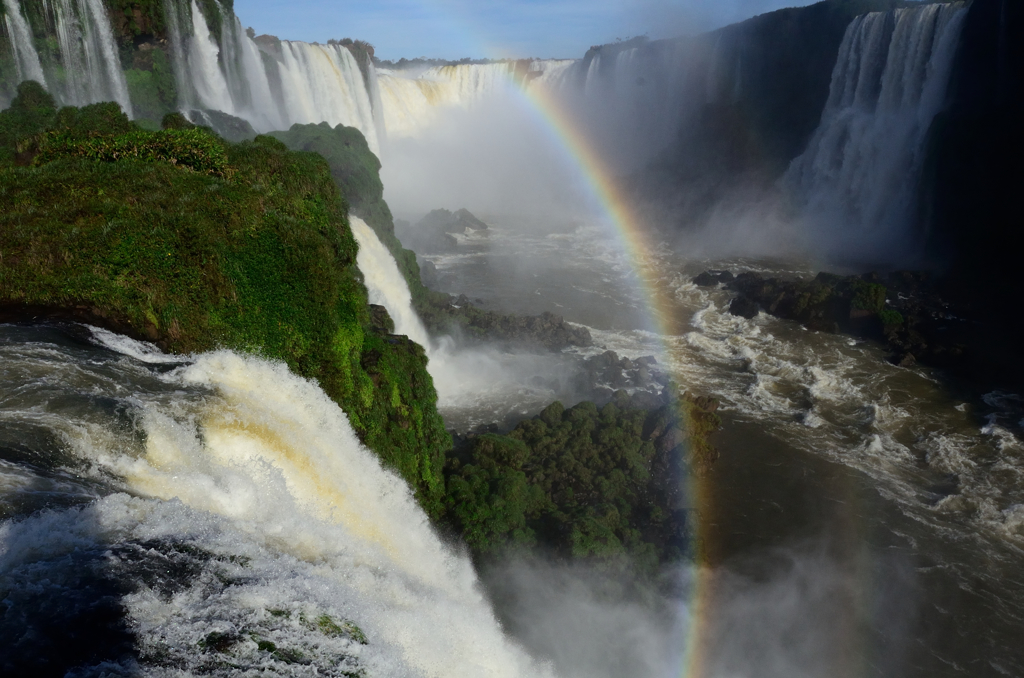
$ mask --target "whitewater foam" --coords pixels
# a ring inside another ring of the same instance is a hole
[[[143,436],[140,447],[126,443],[124,433],[77,426],[69,450],[90,469],[87,474],[123,489],[80,508],[47,512],[0,525],[0,579],[32,577],[23,566],[42,559],[59,563],[62,554],[108,550],[110,565],[131,574],[156,557],[180,561],[179,579],[161,585],[139,574],[124,602],[147,666],[183,666],[203,672],[226,661],[248,666],[245,676],[273,669],[301,675],[361,668],[370,676],[529,676],[549,674],[506,639],[482,596],[470,561],[447,550],[437,539],[406,485],[360,444],[342,411],[315,385],[291,374],[285,366],[224,351],[197,356],[193,363],[156,377],[168,385],[175,397],[130,395]],[[213,633],[225,634],[221,650],[202,649]],[[344,623],[352,619],[369,641],[365,647]]]

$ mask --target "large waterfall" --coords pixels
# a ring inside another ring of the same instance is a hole
[[[41,58],[35,43],[35,35],[17,0],[4,0],[5,23],[19,78],[40,81],[64,104],[81,105],[103,101],[115,101],[131,116],[132,107],[124,73],[103,0],[42,0],[37,10],[47,29],[52,31],[56,38],[57,50],[46,50],[47,58]]]
[[[914,192],[923,160],[923,142],[930,124],[943,105],[949,73],[966,9],[963,3],[948,3],[874,13],[859,17],[848,27],[833,73],[830,95],[819,127],[804,154],[793,162],[788,178],[804,198],[811,220],[849,246],[870,247],[883,239],[887,245],[901,245],[900,238],[908,235],[906,226],[912,219]]]
[[[507,640],[483,598],[470,561],[442,546],[406,485],[359,443],[344,413],[316,385],[291,374],[285,366],[225,352],[201,355],[186,364],[129,340],[97,330],[94,338],[114,350],[71,342],[51,330],[1,326],[4,391],[20,393],[0,403],[5,430],[33,462],[0,466],[0,509],[5,517],[26,510],[20,519],[0,521],[0,588],[6,597],[0,635],[11,643],[0,658],[0,671],[29,676],[51,656],[76,658],[80,671],[103,659],[110,674],[315,675],[431,676],[512,678],[550,675]],[[73,480],[57,470],[69,463],[79,470]],[[32,504],[44,500],[50,510],[32,513]],[[108,619],[103,611],[112,606],[121,612]],[[119,652],[117,638],[131,637]]]

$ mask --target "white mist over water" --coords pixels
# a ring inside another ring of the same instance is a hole
[[[370,303],[384,305],[395,324],[395,332],[407,336],[425,348],[428,358],[428,369],[438,394],[438,406],[446,416],[449,425],[457,424],[459,428],[501,420],[514,411],[522,415],[546,405],[560,395],[551,385],[570,382],[572,367],[556,354],[538,354],[509,352],[486,346],[460,347],[450,336],[430,337],[412,306],[410,291],[391,254],[368,225],[361,218],[349,215],[350,223],[359,247],[357,262],[368,290]],[[485,414],[480,413],[484,402],[492,408]]]

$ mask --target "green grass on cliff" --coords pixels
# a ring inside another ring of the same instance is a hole
[[[38,86],[22,86],[20,98],[0,118],[0,311],[17,318],[19,310],[84,319],[155,341],[169,351],[188,353],[225,347],[285,361],[295,373],[315,380],[344,409],[364,442],[414,487],[428,512],[438,512],[443,491],[442,466],[451,441],[435,408],[436,396],[421,347],[371,328],[366,292],[355,264],[356,244],[347,225],[347,208],[323,159],[312,153],[291,152],[275,139],[263,136],[250,143],[229,144],[209,134],[203,143],[216,144],[227,160],[227,179],[166,162],[126,157],[94,159],[66,153],[46,163],[47,156],[36,156],[31,167],[13,163],[20,140],[53,129],[63,129],[67,145],[76,133],[84,146],[120,134],[143,135],[123,116],[111,116],[111,104],[57,111]],[[103,122],[87,135],[83,119]],[[77,121],[73,134],[60,120]]]
[[[358,129],[341,125],[332,128],[326,123],[301,125],[296,123],[287,132],[272,132],[271,136],[284,142],[290,149],[315,152],[324,157],[330,166],[332,176],[355,215],[359,216],[369,225],[392,254],[409,287],[415,306],[422,307],[423,303],[441,297],[447,300],[447,295],[437,295],[422,285],[415,253],[403,247],[394,232],[393,216],[383,197],[383,185],[379,177],[380,161],[370,150],[365,138]]]

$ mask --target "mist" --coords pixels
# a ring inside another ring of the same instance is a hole
[[[511,214],[561,219],[592,211],[583,177],[561,144],[520,93],[509,88],[497,91],[465,108],[454,106],[440,110],[433,123],[418,131],[416,136],[388,139],[383,149],[381,177],[385,187],[385,199],[395,214],[414,219],[435,208],[457,209],[464,208],[478,214]]]
[[[522,558],[484,565],[481,575],[506,630],[537,658],[551,662],[562,678],[664,678],[695,673],[710,678],[850,678],[899,675],[916,617],[916,590],[907,564],[891,556],[845,560],[825,546],[824,541],[813,541],[778,549],[712,569],[683,565],[666,569],[653,579],[638,579],[626,570],[559,563],[541,558]]]

